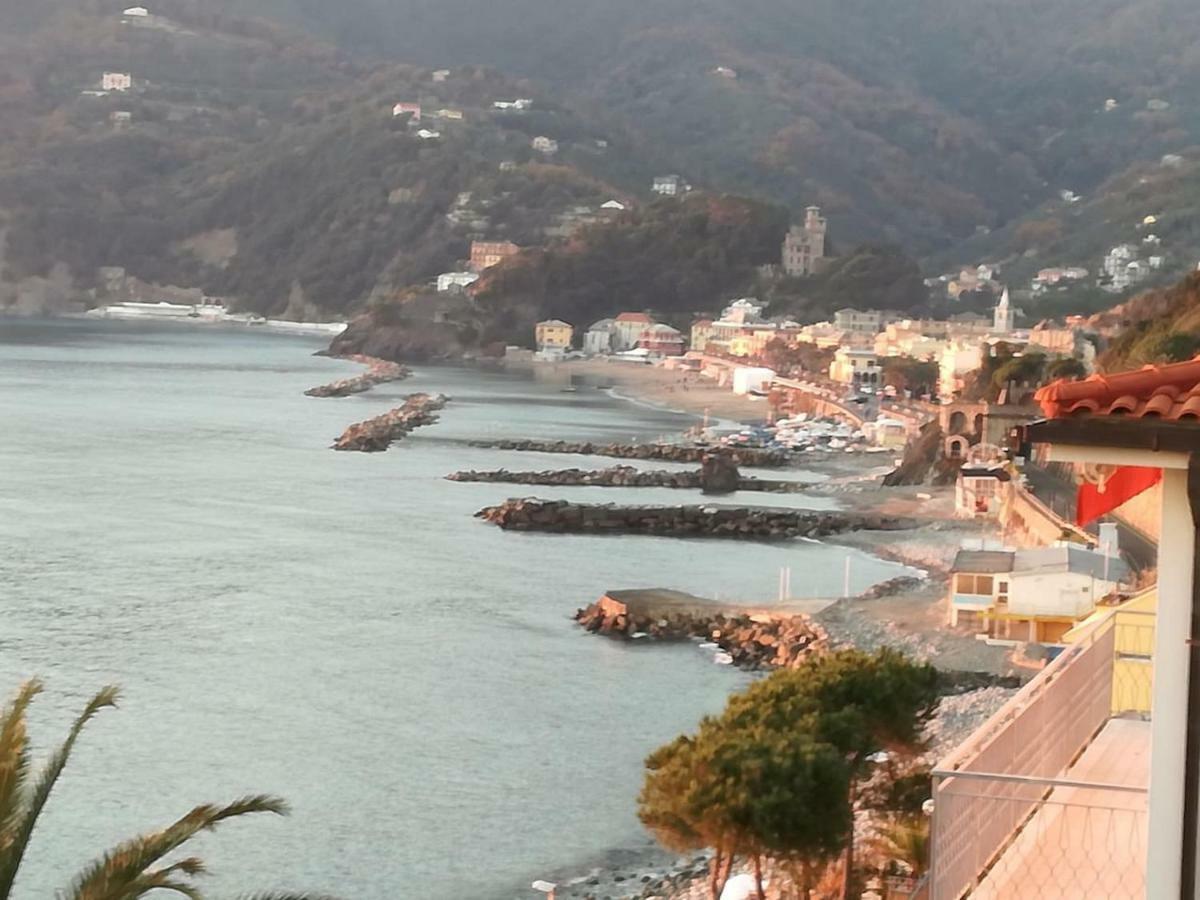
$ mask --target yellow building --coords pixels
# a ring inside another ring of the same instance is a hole
[[[700,319],[692,324],[690,338],[690,349],[695,351],[704,352],[714,335],[713,319]]]
[[[535,337],[538,350],[565,350],[570,348],[573,337],[573,326],[560,320],[548,320],[538,323],[535,327]]]

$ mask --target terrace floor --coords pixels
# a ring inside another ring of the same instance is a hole
[[[1142,792],[1107,790],[1100,788],[1055,788],[1019,832],[970,897],[1003,900],[1139,900],[1143,898],[1146,855],[1147,793],[1150,757],[1150,722],[1114,718],[1106,725],[1063,778],[1075,781],[1140,788]]]

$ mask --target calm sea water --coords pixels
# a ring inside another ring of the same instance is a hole
[[[774,595],[779,566],[791,565],[796,591],[823,596],[840,591],[844,550],[807,543],[786,547],[654,539],[506,534],[471,518],[476,509],[515,494],[636,502],[684,501],[677,491],[528,488],[448,483],[441,478],[457,468],[587,466],[588,459],[507,454],[465,447],[468,438],[512,436],[622,440],[677,431],[692,419],[624,403],[592,390],[571,394],[526,379],[447,368],[425,368],[411,381],[346,400],[305,399],[303,389],[356,371],[344,362],[314,357],[319,340],[169,325],[0,321],[0,690],[38,674],[49,686],[32,719],[39,749],[59,739],[88,694],[107,682],[124,686],[123,706],[90,726],[37,834],[17,895],[24,900],[52,895],[86,861],[126,836],[166,823],[196,803],[260,791],[281,794],[295,806],[290,819],[237,822],[200,844],[216,873],[208,882],[215,896],[284,885],[335,892],[346,898],[529,898],[528,883],[546,872],[588,866],[606,851],[643,843],[633,805],[645,753],[718,708],[743,679],[691,646],[632,647],[583,635],[568,617],[610,587],[667,586],[703,594],[763,600]],[[347,424],[379,413],[416,389],[452,394],[441,421],[382,455],[337,454],[326,447]],[[855,554],[855,590],[898,573],[898,567]],[[788,496],[791,504],[821,506],[829,501]]]

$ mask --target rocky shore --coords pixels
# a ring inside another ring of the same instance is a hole
[[[513,451],[599,456],[622,459],[655,460],[688,463],[701,463],[712,451],[708,448],[679,444],[654,443],[642,444],[598,444],[590,442],[522,440],[479,440],[469,442],[472,447]],[[757,468],[781,468],[789,466],[793,460],[786,452],[748,448],[738,448],[734,453],[734,464]]]
[[[345,397],[365,392],[379,384],[404,380],[411,376],[411,370],[400,364],[379,358],[355,354],[343,358],[367,366],[367,371],[355,377],[340,380],[308,390],[304,395],[318,398]]]
[[[597,602],[576,611],[575,620],[589,632],[624,639],[646,639],[662,641],[697,639],[716,645],[729,658],[724,661],[744,669],[754,670],[794,667],[807,655],[826,643],[826,632],[805,615],[783,616],[753,615],[705,609],[701,600],[696,597],[697,605],[675,605],[671,608],[664,608],[641,598],[661,592],[611,592]],[[622,595],[637,595],[623,600]]]
[[[437,411],[445,407],[449,399],[442,394],[431,395],[422,393],[410,396],[401,407],[395,408],[379,416],[350,426],[334,443],[333,449],[341,451],[380,452],[387,450],[390,444],[401,439],[416,428],[433,424],[438,420]]]
[[[511,471],[503,469],[488,471],[464,470],[447,475],[447,480],[458,482],[522,484],[536,486],[655,487],[681,489],[710,489],[702,470],[692,471],[640,470],[633,467],[618,465],[607,469],[597,470],[568,469],[535,471]],[[747,478],[738,476],[731,486],[733,490],[781,493],[800,493],[812,488],[811,484],[794,481]]]
[[[818,538],[857,530],[892,531],[916,527],[914,520],[871,513],[855,513],[709,505],[677,506],[631,506],[579,504],[530,498],[508,500],[502,504],[480,510],[475,516],[506,530],[560,533],[611,534],[645,534],[665,536],[771,540],[781,540],[801,537]]]

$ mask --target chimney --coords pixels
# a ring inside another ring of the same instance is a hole
[[[1118,524],[1110,522],[1104,522],[1099,525],[1099,540],[1098,551],[1109,558],[1117,559],[1120,554]]]

